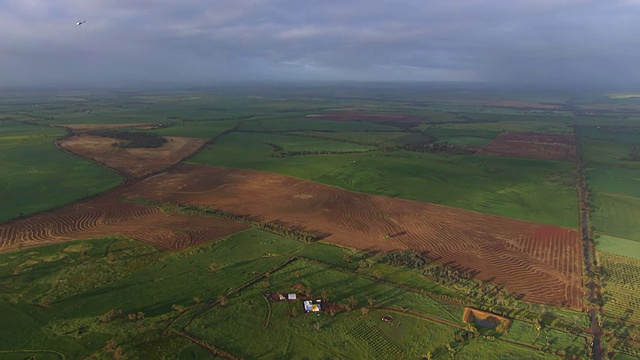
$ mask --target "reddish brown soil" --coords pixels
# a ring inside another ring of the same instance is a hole
[[[543,159],[558,160],[575,161],[576,153],[574,136],[570,134],[556,134],[525,132],[506,132],[501,134],[487,146],[477,151],[478,154],[501,156],[511,156]]]
[[[165,137],[168,141],[159,148],[120,148],[111,145],[117,140],[104,137],[83,134],[59,140],[58,145],[62,148],[80,156],[87,158],[117,171],[129,178],[138,178],[166,168],[178,162],[204,145],[208,139],[175,137]]]
[[[305,116],[308,118],[317,118],[338,121],[361,121],[379,123],[395,123],[416,124],[425,118],[423,117],[411,115],[399,114],[377,113],[349,112],[336,112],[338,113],[322,114],[312,114]]]
[[[387,251],[401,249],[415,249],[427,254],[437,262],[478,272],[477,278],[506,286],[511,291],[524,295],[527,301],[550,304],[564,304],[574,307],[580,306],[582,299],[582,251],[577,230],[494,216],[461,209],[414,201],[355,193],[294,178],[255,171],[192,165],[180,165],[166,172],[119,190],[121,195],[134,197],[141,196],[156,200],[203,205],[235,213],[254,216],[266,221],[276,221],[292,226],[302,225],[305,230],[328,234],[324,241],[356,249],[370,251]],[[392,234],[391,238],[385,240],[386,234]]]
[[[165,213],[156,208],[128,202],[114,201],[112,196],[103,196],[67,207],[0,225],[0,251],[6,251],[22,247],[40,246],[74,240],[96,238],[117,235],[129,237],[152,244],[160,248],[179,250],[205,241],[232,234],[246,228],[246,224],[224,219],[200,216],[187,216]]]

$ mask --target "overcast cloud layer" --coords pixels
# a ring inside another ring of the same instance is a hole
[[[565,84],[640,85],[640,0],[447,0],[340,0],[0,0],[0,85],[78,84],[111,86],[136,81],[217,83],[222,81],[255,80],[486,81],[526,84]],[[87,20],[86,24],[75,26],[76,20]]]

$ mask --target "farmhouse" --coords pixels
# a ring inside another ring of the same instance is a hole
[[[309,313],[310,312],[320,312],[321,310],[321,300],[317,299],[319,300],[312,301],[314,300],[305,300],[303,303],[305,312]]]

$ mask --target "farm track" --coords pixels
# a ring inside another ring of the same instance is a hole
[[[504,285],[511,291],[525,295],[525,300],[548,304],[561,304],[580,308],[582,279],[581,268],[582,254],[578,233],[571,229],[506,218],[454,208],[408,200],[382,197],[352,192],[284,176],[255,171],[194,165],[180,165],[169,171],[128,186],[118,191],[118,195],[129,197],[143,197],[156,201],[191,204],[211,207],[238,214],[247,214],[265,221],[274,221],[293,227],[302,225],[309,231],[330,234],[324,241],[364,251],[384,251],[414,249],[426,253],[438,262],[476,273],[478,278]]]

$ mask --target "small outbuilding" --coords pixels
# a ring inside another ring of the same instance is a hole
[[[309,313],[310,312],[320,312],[321,310],[321,300],[314,300],[316,301],[310,300],[305,300],[303,303],[305,312]]]
[[[290,293],[287,296],[287,298],[289,301],[293,301],[297,300],[297,295],[294,293]]]

